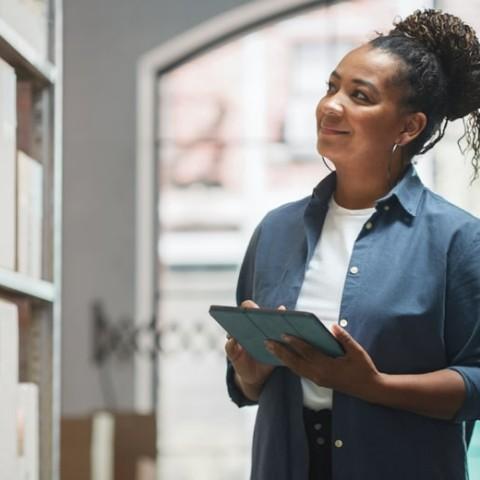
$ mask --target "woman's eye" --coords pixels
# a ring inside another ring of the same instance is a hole
[[[369,101],[370,101],[366,94],[361,91],[357,90],[353,93],[353,95],[354,97],[360,100],[368,102]]]
[[[326,83],[327,89],[327,93],[332,93],[330,92],[334,91],[334,87],[335,88],[332,82],[328,81]]]

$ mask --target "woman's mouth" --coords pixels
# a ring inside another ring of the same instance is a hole
[[[321,126],[320,129],[320,133],[327,135],[345,135],[349,133],[350,132],[346,131],[335,128],[323,126]]]

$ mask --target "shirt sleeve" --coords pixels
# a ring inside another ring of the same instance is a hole
[[[461,375],[465,384],[466,394],[465,401],[453,420],[457,422],[480,419],[480,229],[477,228],[472,240],[463,249],[458,262],[453,266],[447,281],[446,317],[445,328],[445,339],[449,363],[449,369],[456,371]]]
[[[257,246],[260,236],[261,224],[255,230],[251,238],[241,265],[237,282],[236,297],[237,305],[240,305],[245,300],[253,298],[254,283]]]
[[[257,244],[260,234],[261,227],[258,225],[251,238],[240,269],[237,285],[236,295],[237,305],[240,305],[244,300],[253,298],[253,287],[255,268],[255,261]],[[231,363],[227,358],[227,367],[226,380],[228,393],[232,401],[240,407],[248,405],[255,405],[258,403],[246,397],[238,387],[234,379],[235,372]]]

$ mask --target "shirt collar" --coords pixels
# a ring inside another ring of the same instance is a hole
[[[377,201],[376,206],[377,208],[389,202],[390,199],[395,196],[403,208],[410,216],[415,217],[417,212],[422,194],[425,188],[414,167],[410,165],[403,176],[391,191]]]
[[[414,167],[410,165],[403,176],[391,191],[377,201],[375,205],[377,209],[389,202],[392,197],[396,197],[402,208],[411,216],[415,218],[422,193],[425,188]],[[315,188],[313,192],[313,197],[322,205],[327,206],[331,196],[335,190],[336,178],[336,173],[333,172],[323,179]]]
[[[323,179],[320,182],[313,190],[313,198],[318,201],[322,205],[327,206],[330,199],[335,189],[336,181],[336,172],[333,172],[327,176]]]

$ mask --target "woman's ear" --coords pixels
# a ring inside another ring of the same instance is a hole
[[[427,116],[422,112],[417,112],[408,114],[405,121],[404,128],[398,138],[396,143],[400,145],[405,146],[416,138],[425,128],[427,124]]]

